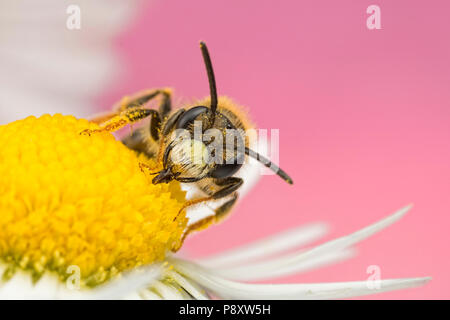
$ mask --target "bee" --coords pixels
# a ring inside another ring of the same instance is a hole
[[[215,215],[205,218],[190,226],[185,233],[185,238],[189,233],[202,229],[211,224],[220,221],[228,214],[238,198],[238,191],[244,181],[235,175],[242,167],[246,156],[256,159],[272,170],[287,183],[292,184],[292,179],[281,169],[266,158],[249,148],[249,139],[245,132],[252,127],[242,110],[226,97],[218,97],[215,77],[208,48],[204,42],[199,42],[209,82],[210,97],[196,102],[191,105],[172,110],[171,90],[166,88],[145,91],[123,99],[115,105],[112,112],[95,117],[92,121],[99,124],[99,128],[94,130],[86,130],[82,132],[89,135],[96,132],[112,132],[146,118],[150,118],[149,127],[142,127],[134,130],[122,140],[127,147],[139,153],[143,153],[150,158],[156,159],[160,170],[151,172],[157,168],[152,168],[145,163],[140,164],[142,170],[148,170],[154,176],[152,184],[167,183],[174,180],[184,183],[195,184],[204,196],[187,202],[183,209],[196,204],[212,200],[225,199],[221,205],[215,209]],[[156,98],[160,99],[158,109],[151,108],[150,103]],[[201,139],[195,138],[196,132],[201,134]]]

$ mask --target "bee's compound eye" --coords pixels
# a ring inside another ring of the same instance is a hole
[[[244,162],[245,158],[245,154],[243,153],[238,153],[236,157],[231,161],[226,162],[222,164],[217,164],[211,172],[210,170],[209,176],[213,178],[225,178],[233,176],[242,166]]]
[[[209,174],[210,177],[215,178],[225,178],[233,176],[242,166],[242,164],[238,163],[234,163],[232,164],[227,164],[217,165]]]
[[[200,114],[205,113],[209,110],[209,108],[205,106],[197,106],[188,110],[178,119],[176,128],[179,129],[186,129],[190,124],[194,122],[194,121]]]

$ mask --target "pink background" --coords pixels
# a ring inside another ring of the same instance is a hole
[[[239,206],[229,220],[190,239],[186,248],[198,256],[233,247],[296,225],[317,221],[326,221],[333,227],[327,240],[357,230],[412,202],[416,206],[403,220],[358,246],[359,255],[351,260],[302,275],[281,279],[280,282],[309,282],[365,280],[367,265],[380,265],[382,278],[433,276],[432,282],[423,288],[377,295],[372,297],[390,299],[449,298],[450,271],[449,245],[450,209],[450,104],[449,1],[331,1],[261,1],[155,0],[144,4],[131,26],[115,43],[123,61],[125,73],[98,101],[104,109],[124,95],[145,88],[168,86],[176,87],[176,98],[202,97],[208,94],[207,82],[198,47],[198,40],[205,40],[211,49],[220,93],[231,96],[251,110],[251,115],[260,128],[280,128],[280,161],[283,168],[293,176],[296,185],[290,186],[273,176],[264,177]],[[366,26],[366,8],[372,4],[380,5],[382,30],[368,30]]]

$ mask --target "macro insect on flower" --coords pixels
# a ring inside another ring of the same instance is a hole
[[[96,123],[70,116],[46,115],[39,118],[29,117],[0,127],[0,298],[58,299],[71,298],[111,299],[124,298],[162,299],[207,299],[213,297],[236,299],[322,299],[351,297],[424,285],[430,278],[382,279],[375,290],[364,281],[308,284],[252,284],[238,282],[265,280],[301,272],[349,258],[354,254],[353,245],[399,220],[411,207],[405,207],[392,215],[354,233],[311,248],[303,247],[325,234],[324,224],[314,224],[294,229],[261,242],[214,257],[190,261],[171,254],[179,249],[188,233],[207,227],[228,212],[236,200],[236,192],[242,184],[233,175],[241,166],[238,160],[245,154],[260,160],[288,182],[292,182],[288,175],[267,160],[252,152],[245,142],[243,152],[233,148],[229,165],[204,162],[211,150],[191,139],[179,141],[177,133],[166,140],[164,129],[168,122],[186,129],[186,124],[198,120],[207,127],[219,123],[222,130],[230,124],[235,127],[241,118],[226,114],[221,107],[229,103],[227,99],[216,99],[214,78],[206,47],[202,46],[210,80],[211,96],[197,107],[177,112],[162,120],[157,112],[144,108],[151,97],[162,96],[161,110],[167,113],[170,105],[169,91],[161,89],[132,100],[124,99],[117,108],[132,104],[131,108],[97,118]],[[221,197],[225,194],[225,202],[206,218],[194,223],[187,218],[185,208]],[[137,129],[121,143],[110,132],[145,116],[151,116],[150,129]],[[199,200],[189,200],[179,182],[192,182],[209,195]],[[211,107],[216,104],[217,111],[211,122]],[[197,146],[202,156],[198,164],[191,161],[198,156]],[[260,173],[245,176],[248,181]]]
[[[227,199],[215,211],[215,215],[199,221],[186,231],[184,237],[195,231],[203,229],[210,224],[224,219],[238,199],[238,191],[244,181],[235,175],[244,164],[245,155],[257,159],[291,185],[293,180],[281,169],[269,160],[251,149],[249,138],[245,131],[251,128],[249,121],[240,108],[226,97],[218,98],[215,78],[209,52],[205,43],[201,42],[200,46],[207,72],[210,90],[210,98],[198,101],[187,107],[172,110],[170,90],[164,89],[150,90],[120,101],[113,112],[101,115],[92,120],[101,126],[97,129],[85,129],[82,134],[90,135],[101,132],[111,132],[151,116],[150,128],[139,128],[123,140],[129,148],[156,160],[158,166],[152,167],[142,162],[140,166],[156,176],[152,180],[153,184],[166,183],[175,180],[184,183],[195,184],[204,196],[188,201],[183,209],[193,205],[219,199]],[[150,102],[158,96],[162,97],[159,110],[150,109]],[[194,134],[196,130],[200,131],[198,137]],[[152,172],[162,166],[158,172]]]

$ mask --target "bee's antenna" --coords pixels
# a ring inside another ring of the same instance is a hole
[[[293,180],[289,177],[289,175],[280,168],[273,163],[268,159],[264,157],[256,152],[246,147],[245,150],[245,154],[257,160],[262,163],[268,168],[269,168],[289,184],[293,184]]]
[[[209,52],[207,47],[205,43],[204,42],[200,42],[200,47],[204,61],[208,77],[210,90],[211,106],[210,105],[211,111],[211,116],[210,123],[213,124],[218,103],[218,101],[216,83],[213,69]]]

